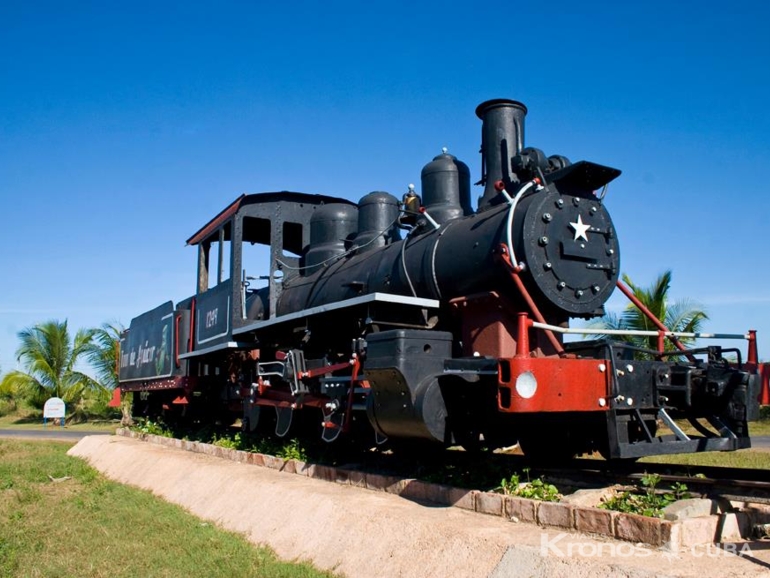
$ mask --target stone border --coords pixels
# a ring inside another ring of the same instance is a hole
[[[469,490],[408,478],[370,473],[237,450],[204,443],[135,432],[124,428],[118,428],[115,434],[160,445],[208,455],[326,481],[395,494],[408,499],[464,509],[484,514],[502,517],[516,523],[524,522],[551,528],[576,531],[676,551],[683,548],[745,538],[751,532],[751,518],[746,512],[727,512],[715,515],[673,521],[557,502],[546,502],[475,490]]]

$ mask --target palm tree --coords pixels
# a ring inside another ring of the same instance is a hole
[[[94,330],[93,339],[87,354],[88,359],[96,374],[97,381],[108,391],[114,391],[119,385],[117,369],[118,353],[118,346],[121,335],[124,331],[124,327],[118,322],[103,323],[101,327]],[[121,425],[133,425],[133,420],[131,415],[132,403],[132,393],[123,395],[120,407],[122,416]]]
[[[643,288],[633,283],[627,275],[623,274],[623,280],[640,302],[662,322],[670,331],[694,333],[700,331],[704,321],[708,319],[707,313],[695,302],[689,299],[683,299],[670,303],[668,296],[671,284],[672,272],[668,270],[661,273],[649,288]],[[633,303],[629,303],[620,316],[609,313],[591,325],[592,327],[608,329],[657,331],[657,327]],[[639,347],[657,350],[657,336],[621,336],[620,339]],[[676,349],[669,339],[665,341],[667,352]],[[678,338],[683,344],[692,343],[695,338]]]
[[[98,390],[101,386],[92,378],[76,369],[76,364],[88,353],[94,330],[78,330],[72,342],[67,326],[67,321],[61,322],[51,320],[23,330],[18,333],[21,344],[17,350],[17,358],[24,368],[24,371],[15,370],[6,374],[0,383],[0,389],[18,392],[23,397],[34,407],[41,408],[49,397],[59,397],[69,404],[79,401],[86,390]]]
[[[15,388],[10,383],[6,384],[4,379],[2,379],[2,370],[0,367],[0,416],[16,408],[15,398],[16,394]]]
[[[97,380],[106,390],[113,390],[118,386],[117,363],[117,353],[120,336],[124,329],[120,323],[114,322],[102,323],[100,328],[94,329],[91,343],[87,351],[86,356],[96,375]]]

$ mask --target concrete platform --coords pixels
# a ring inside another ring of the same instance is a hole
[[[746,578],[770,575],[770,542],[751,542],[687,549],[677,552],[662,551],[633,544],[513,522],[456,508],[429,506],[394,495],[279,472],[274,470],[120,437],[93,436],[82,439],[69,453],[84,459],[111,479],[145,489],[227,529],[241,532],[254,543],[270,545],[281,558],[308,560],[318,566],[350,577],[391,576],[487,576],[578,577],[609,576],[643,578],[661,576],[705,578],[731,576]]]

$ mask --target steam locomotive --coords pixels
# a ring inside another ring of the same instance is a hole
[[[613,460],[667,453],[750,448],[747,422],[758,414],[759,380],[749,366],[727,362],[719,346],[688,350],[656,319],[659,350],[641,352],[606,332],[589,340],[565,340],[571,319],[597,319],[617,285],[634,297],[618,280],[620,259],[617,234],[603,200],[603,190],[621,171],[587,161],[574,162],[524,145],[525,105],[501,98],[482,103],[475,111],[482,122],[482,194],[473,210],[469,168],[445,150],[422,169],[419,195],[412,184],[401,199],[380,190],[367,194],[357,203],[329,196],[284,191],[241,195],[186,241],[198,249],[197,292],[175,305],[170,301],[132,320],[120,343],[119,375],[121,392],[134,392],[134,414],[180,421],[237,423],[246,431],[267,427],[281,437],[308,422],[327,443],[358,436],[379,444],[391,440],[492,449],[517,443],[533,457],[567,457],[594,450]],[[749,332],[749,361],[756,362],[756,342]],[[697,436],[680,428],[681,418],[690,419]],[[666,350],[663,339],[672,339],[679,349]]]

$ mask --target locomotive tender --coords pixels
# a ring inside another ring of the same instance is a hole
[[[483,102],[475,111],[482,121],[482,195],[473,211],[469,168],[445,150],[422,169],[420,195],[411,186],[401,200],[380,190],[366,195],[357,204],[341,198],[284,191],[242,195],[186,241],[199,249],[197,293],[175,305],[171,301],[136,318],[121,339],[119,371],[121,391],[134,393],[134,415],[162,416],[167,420],[240,423],[247,432],[266,426],[285,437],[299,421],[313,424],[326,442],[367,434],[379,443],[387,439],[494,448],[519,442],[525,453],[537,457],[565,457],[596,450],[608,458],[632,458],[652,454],[750,448],[747,422],[758,413],[759,383],[754,371],[725,362],[720,346],[687,351],[658,320],[659,351],[637,355],[631,346],[606,335],[590,340],[565,342],[571,318],[596,319],[617,285],[620,265],[618,239],[601,192],[621,171],[587,161],[576,162],[524,146],[525,105],[508,99]],[[689,418],[700,435],[688,435],[673,419]],[[267,248],[258,263],[247,256],[255,244]],[[756,362],[756,342],[749,332],[749,361]],[[663,338],[672,339],[680,349],[664,352]],[[251,288],[261,278],[265,286]]]

